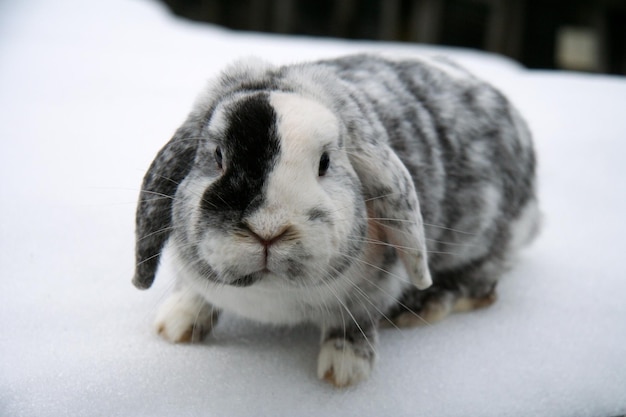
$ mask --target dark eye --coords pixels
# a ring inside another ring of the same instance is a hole
[[[215,150],[214,155],[216,163],[219,169],[222,170],[223,168],[223,160],[221,148],[218,145]]]
[[[324,176],[326,173],[328,169],[330,164],[330,160],[329,156],[327,152],[325,152],[321,155],[320,159],[318,173],[319,176]]]

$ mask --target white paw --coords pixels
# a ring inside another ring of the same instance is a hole
[[[178,291],[171,294],[159,308],[155,321],[155,329],[157,333],[170,342],[177,343],[197,342],[203,340],[206,335],[210,332],[217,319],[219,312],[216,310],[201,297],[187,291]]]
[[[322,344],[318,360],[318,377],[338,387],[344,387],[355,384],[368,378],[371,372],[373,365],[373,354],[368,358],[358,354],[355,351],[351,343],[336,339],[331,339]]]

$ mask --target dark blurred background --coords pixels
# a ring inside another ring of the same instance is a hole
[[[531,68],[560,69],[617,74],[626,74],[626,0],[304,0],[163,0],[176,15],[195,20],[215,23],[232,29],[302,35],[325,36],[358,39],[402,41],[474,48],[506,55]]]

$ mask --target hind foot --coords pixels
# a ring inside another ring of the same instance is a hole
[[[457,292],[450,290],[432,288],[416,296],[412,293],[413,297],[404,297],[402,304],[390,317],[390,321],[389,325],[399,327],[413,327],[433,324],[439,322],[449,315],[455,312],[465,312],[488,307],[496,301],[497,297],[494,289],[485,295],[478,297],[465,296],[461,295]],[[382,322],[383,326],[389,323]]]

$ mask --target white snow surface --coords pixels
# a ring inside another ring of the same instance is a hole
[[[231,32],[217,27],[186,22],[171,16],[161,4],[146,0],[5,0],[0,3],[0,389],[0,416],[513,416],[614,416],[626,413],[626,133],[626,82],[625,78],[527,70],[504,58],[472,51],[401,44],[328,40]],[[183,120],[205,81],[234,59],[252,54],[280,64],[370,50],[449,55],[499,86],[520,108],[534,132],[539,159],[540,197],[546,223],[540,236],[499,284],[499,302],[485,310],[455,315],[432,327],[404,330],[386,329],[381,332],[378,364],[368,382],[340,391],[316,379],[319,334],[313,327],[270,328],[226,315],[209,338],[199,345],[170,345],[154,334],[151,325],[157,307],[170,290],[173,269],[166,258],[154,288],[144,293],[131,286],[134,257],[134,209],[141,179],[152,158]]]

